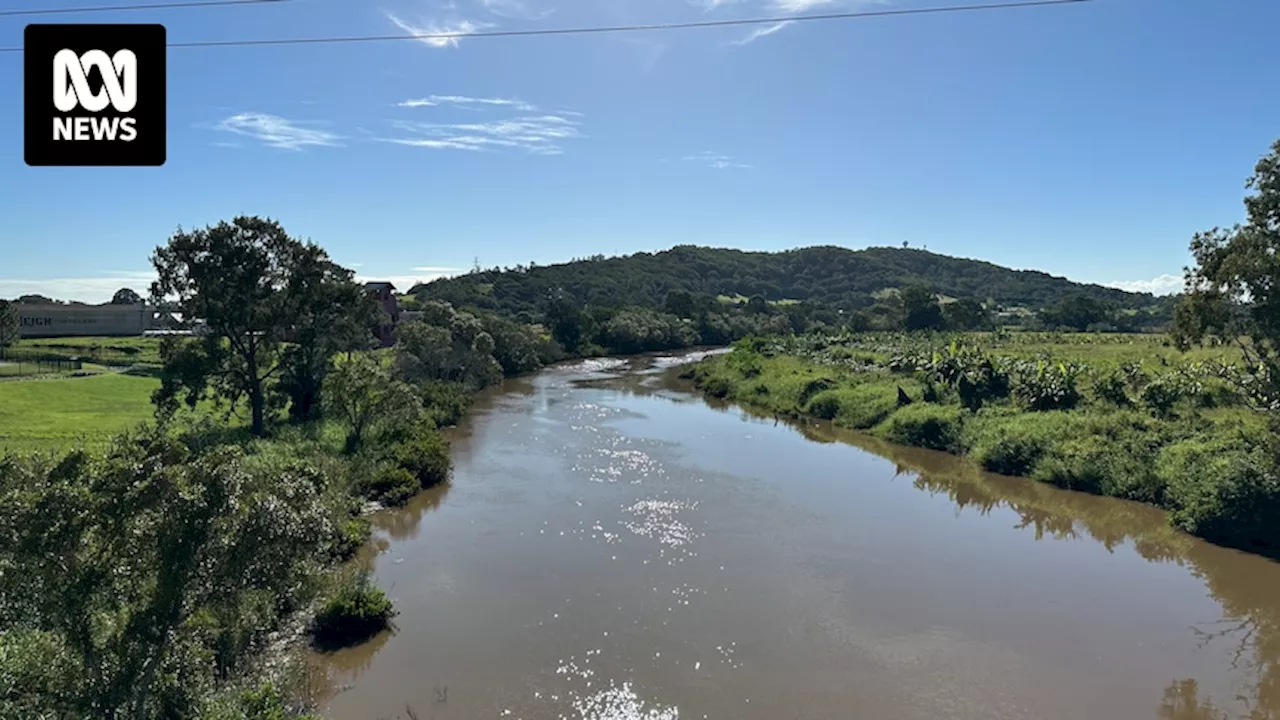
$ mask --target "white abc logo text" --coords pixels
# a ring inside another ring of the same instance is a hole
[[[137,60],[134,51],[123,49],[110,56],[100,50],[90,50],[81,55],[69,49],[62,49],[53,58],[53,101],[58,111],[68,113],[80,108],[87,112],[96,113],[106,109],[109,105],[118,113],[132,112],[138,101]],[[120,140],[127,142],[136,139],[135,119],[128,117],[65,117],[54,119],[54,139],[79,141]],[[89,70],[97,67],[104,83],[98,93],[92,93],[88,80]]]
[[[53,85],[55,105],[60,112],[70,112],[78,106],[89,112],[103,111],[109,103],[118,112],[131,112],[137,103],[137,62],[135,54],[129,50],[120,50],[112,58],[100,50],[91,50],[80,56],[70,49],[64,49],[55,54]],[[97,94],[91,92],[88,80],[88,70],[94,67],[98,69],[103,79],[103,87]]]

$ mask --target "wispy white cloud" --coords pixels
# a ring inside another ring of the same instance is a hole
[[[730,42],[731,45],[745,45],[753,42],[763,37],[771,35],[780,31],[792,23],[792,21],[782,21],[775,24],[759,27],[753,30],[747,35],[742,38]]]
[[[149,292],[150,285],[156,276],[152,271],[129,271],[113,272],[107,271],[96,277],[54,278],[0,278],[0,298],[13,299],[25,294],[38,294],[55,299],[93,304],[108,302],[117,290],[128,286],[145,297]]]
[[[435,274],[455,274],[463,271],[462,269],[448,266],[418,266],[411,269],[416,273]]]
[[[534,112],[538,109],[533,105],[517,99],[497,98],[484,98],[450,95],[432,95],[425,98],[410,99],[400,102],[396,106],[408,108],[430,107],[444,105],[448,105],[456,107],[481,106],[494,106],[507,107],[524,112]]]
[[[555,9],[546,9],[535,13],[524,0],[480,0],[481,4],[490,12],[499,17],[529,20],[541,20],[551,15]]]
[[[739,162],[734,158],[730,156],[716,154],[709,151],[704,151],[697,154],[683,157],[682,160],[697,162],[715,169],[745,169],[750,168],[753,166]]]
[[[477,123],[433,123],[402,121],[393,121],[392,125],[404,134],[398,137],[383,138],[384,141],[402,145],[430,149],[447,149],[473,151],[484,151],[514,149],[541,155],[556,155],[564,152],[563,143],[568,140],[585,137],[579,129],[581,123],[559,115],[528,115],[502,120]]]
[[[1168,274],[1163,274],[1151,279],[1128,281],[1117,281],[1101,283],[1102,285],[1132,292],[1140,292],[1151,293],[1155,295],[1166,295],[1175,294],[1184,290],[1184,279],[1182,275]]]
[[[269,146],[283,149],[300,150],[309,146],[339,146],[341,137],[328,131],[316,128],[303,127],[303,123],[264,113],[249,112],[236,114],[222,120],[215,125],[215,129],[237,134],[255,139]]]
[[[691,4],[702,8],[707,11],[712,11],[724,6],[726,6],[737,2],[740,0],[690,0]]]
[[[772,0],[772,7],[777,10],[789,13],[803,13],[815,8],[838,3],[841,0]]]
[[[405,32],[416,37],[420,41],[429,46],[437,48],[458,47],[460,38],[492,26],[492,24],[464,19],[454,19],[443,21],[429,20],[413,23],[406,21],[391,13],[385,13],[388,20]]]

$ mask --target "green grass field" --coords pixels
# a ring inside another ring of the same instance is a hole
[[[159,364],[160,337],[104,337],[92,336],[85,337],[43,338],[23,339],[10,348],[15,355],[28,353],[69,358],[73,357],[111,364]]]
[[[0,382],[0,452],[11,451],[21,452],[62,450],[82,445],[93,448],[104,446],[112,435],[131,428],[153,416],[150,394],[160,385],[155,378],[112,373],[106,373],[88,377],[60,377]]]

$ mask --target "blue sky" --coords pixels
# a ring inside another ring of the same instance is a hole
[[[1280,3],[1275,0],[1096,0],[1090,3],[1038,9],[791,24],[764,35],[771,26],[683,30],[660,33],[169,50],[169,162],[162,168],[27,168],[22,157],[21,54],[0,54],[0,197],[0,297],[33,291],[94,302],[121,285],[145,286],[149,251],[175,231],[244,213],[273,216],[367,278],[426,279],[480,262],[485,267],[657,249],[688,243],[770,250],[817,244],[912,246],[1090,281],[1166,289],[1188,261],[1186,246],[1193,232],[1242,219],[1243,181],[1280,131],[1280,67],[1273,62]],[[0,46],[21,46],[24,22],[164,22],[171,41],[608,25],[954,4],[955,0],[297,0],[273,5],[0,19]],[[28,0],[27,7],[83,6],[105,0]]]

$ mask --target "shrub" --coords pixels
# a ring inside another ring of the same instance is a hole
[[[1029,476],[1036,464],[1069,429],[1069,417],[1060,412],[1031,415],[1002,413],[997,414],[985,410],[966,425],[966,443],[971,449],[971,454],[986,470],[1006,475]]]
[[[1155,451],[1139,438],[1131,437],[1116,439],[1090,434],[1068,439],[1054,447],[1035,467],[1032,473],[1033,478],[1062,488],[1159,504],[1162,500],[1165,490],[1164,483],[1154,472]]]
[[[335,534],[332,542],[330,554],[336,560],[343,561],[352,558],[370,538],[372,530],[369,520],[364,517],[353,517],[335,526]]]
[[[256,687],[223,693],[205,704],[205,708],[199,715],[199,720],[321,720],[318,716],[311,714],[301,714],[291,709],[280,689],[273,684],[264,683]]]
[[[399,467],[409,471],[417,480],[421,488],[431,487],[447,480],[451,464],[447,445],[438,432],[431,431],[393,445],[390,454],[391,458]]]
[[[344,582],[335,594],[324,603],[312,622],[312,635],[317,645],[328,648],[343,647],[361,642],[387,628],[395,613],[390,600],[382,590],[372,584],[366,574],[361,574]]]
[[[935,385],[931,382],[926,382],[925,385],[922,396],[922,401],[928,403],[935,403],[939,402],[939,394]]]
[[[801,388],[797,400],[797,404],[802,407],[812,398],[821,393],[836,387],[837,383],[832,379],[824,377],[809,379]]]
[[[1168,483],[1168,502],[1171,508],[1171,521],[1175,526],[1214,542],[1263,552],[1274,557],[1280,548],[1280,483],[1275,462],[1262,447],[1257,447],[1239,436],[1235,438],[1220,436],[1185,440],[1166,447],[1159,457],[1157,472]]]
[[[700,388],[709,395],[716,398],[726,398],[730,393],[732,386],[728,379],[718,375],[714,375],[703,380]]]
[[[411,471],[398,466],[383,466],[359,482],[359,489],[362,496],[389,506],[403,505],[418,492],[421,486],[419,481]]]
[[[1064,410],[1074,408],[1081,399],[1077,384],[1077,380],[1082,368],[1072,363],[1052,363],[1042,360],[1035,363],[1027,362],[1017,363],[1013,369],[1013,394],[1029,409],[1035,411]]]
[[[470,405],[471,395],[465,386],[458,382],[426,381],[418,385],[418,394],[427,415],[437,427],[446,427],[456,425],[461,419]]]
[[[840,399],[837,393],[833,391],[827,390],[816,395],[809,403],[807,410],[809,414],[817,418],[827,420],[833,420],[840,413],[841,407]]]
[[[748,379],[757,376],[761,373],[763,364],[762,359],[757,351],[739,348],[731,352],[725,359],[726,366],[735,371],[743,377]]]
[[[1032,471],[1032,478],[1064,488],[1114,497],[1119,497],[1162,505],[1165,497],[1165,480],[1158,476],[1155,470],[1157,454],[1169,439],[1169,429],[1138,413],[1120,411],[1116,413],[1073,414],[1069,423],[1055,433],[1056,441]]]
[[[1119,370],[1112,370],[1094,380],[1093,393],[1098,401],[1108,403],[1120,407],[1128,407],[1132,405],[1132,401],[1129,397],[1126,389],[1128,382],[1124,373]]]
[[[964,410],[955,407],[924,404],[913,404],[898,409],[876,428],[876,432],[887,440],[904,445],[947,451],[959,450],[961,444]]]
[[[1176,378],[1167,375],[1158,378],[1146,385],[1141,392],[1141,398],[1144,406],[1148,408],[1156,417],[1167,418],[1172,416],[1174,406],[1183,396],[1183,388]]]

